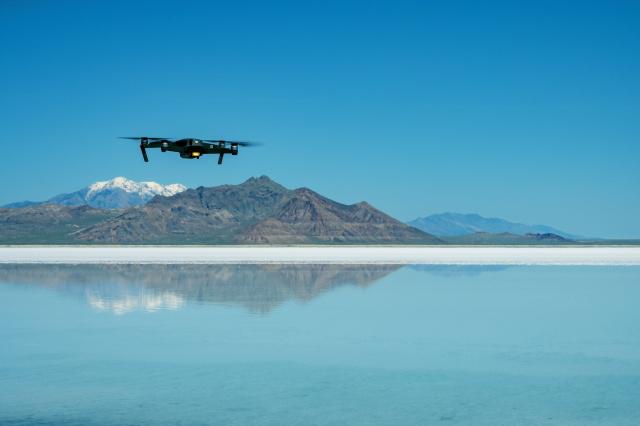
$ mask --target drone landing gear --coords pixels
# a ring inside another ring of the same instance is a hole
[[[149,162],[149,157],[147,157],[147,151],[145,147],[146,144],[145,143],[141,143],[140,146],[140,150],[142,153],[142,158],[146,164],[147,163]]]
[[[224,153],[220,153],[219,156],[218,161],[218,165],[222,164],[223,160]]]

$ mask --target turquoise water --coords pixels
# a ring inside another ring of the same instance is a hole
[[[426,424],[523,425],[638,425],[640,416],[640,267],[518,267],[293,265],[193,266],[32,266],[0,265],[0,425],[422,425]]]

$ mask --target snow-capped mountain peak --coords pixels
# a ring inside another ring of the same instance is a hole
[[[93,207],[109,209],[114,208],[124,208],[145,204],[156,195],[168,197],[179,193],[187,189],[184,185],[176,184],[163,185],[155,182],[137,182],[120,176],[109,180],[96,182],[78,191],[58,195],[43,202],[28,202],[14,203],[5,207],[21,207],[25,205],[52,204],[71,206],[89,205]]]
[[[149,199],[156,195],[171,196],[186,190],[185,185],[177,184],[162,185],[152,181],[144,182],[136,182],[123,177],[116,177],[110,180],[95,182],[87,187],[87,198],[92,198],[104,191],[113,190],[121,190],[128,193],[138,193],[141,197]]]

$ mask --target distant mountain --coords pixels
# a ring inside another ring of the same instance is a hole
[[[144,206],[128,209],[121,215],[78,231],[72,235],[76,241],[98,243],[189,243],[193,244],[228,243],[263,244],[325,244],[329,243],[372,244],[429,244],[442,242],[431,235],[402,223],[364,202],[351,205],[341,204],[322,196],[307,188],[290,190],[266,177],[252,178],[239,185],[226,185],[209,188],[189,189],[170,197],[156,197]]]
[[[511,233],[495,233],[480,232],[476,233],[456,236],[442,237],[447,243],[465,245],[551,245],[574,244],[574,241],[553,233],[528,233],[524,235],[519,235]]]
[[[162,185],[155,182],[136,182],[120,176],[110,180],[97,182],[75,192],[58,195],[42,202],[24,201],[6,205],[5,208],[18,208],[43,204],[52,204],[66,206],[73,206],[88,205],[95,208],[109,209],[120,208],[142,205],[157,195],[168,197],[183,191],[187,188],[180,184]]]
[[[437,236],[446,237],[467,235],[477,233],[490,233],[495,234],[508,233],[517,235],[536,234],[555,234],[568,239],[575,239],[580,237],[578,237],[546,225],[528,225],[520,223],[511,222],[500,218],[488,218],[475,214],[445,213],[440,213],[421,218],[408,222],[408,224],[429,233]]]

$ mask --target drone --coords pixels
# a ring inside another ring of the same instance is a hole
[[[215,140],[188,138],[179,139],[150,137],[142,137],[120,137],[120,139],[136,140],[140,140],[140,148],[144,162],[149,162],[146,150],[148,148],[159,148],[163,152],[177,152],[184,159],[200,159],[201,156],[208,154],[218,154],[218,165],[222,164],[225,153],[234,156],[238,154],[238,146],[246,147],[259,145],[257,143],[242,141]]]

